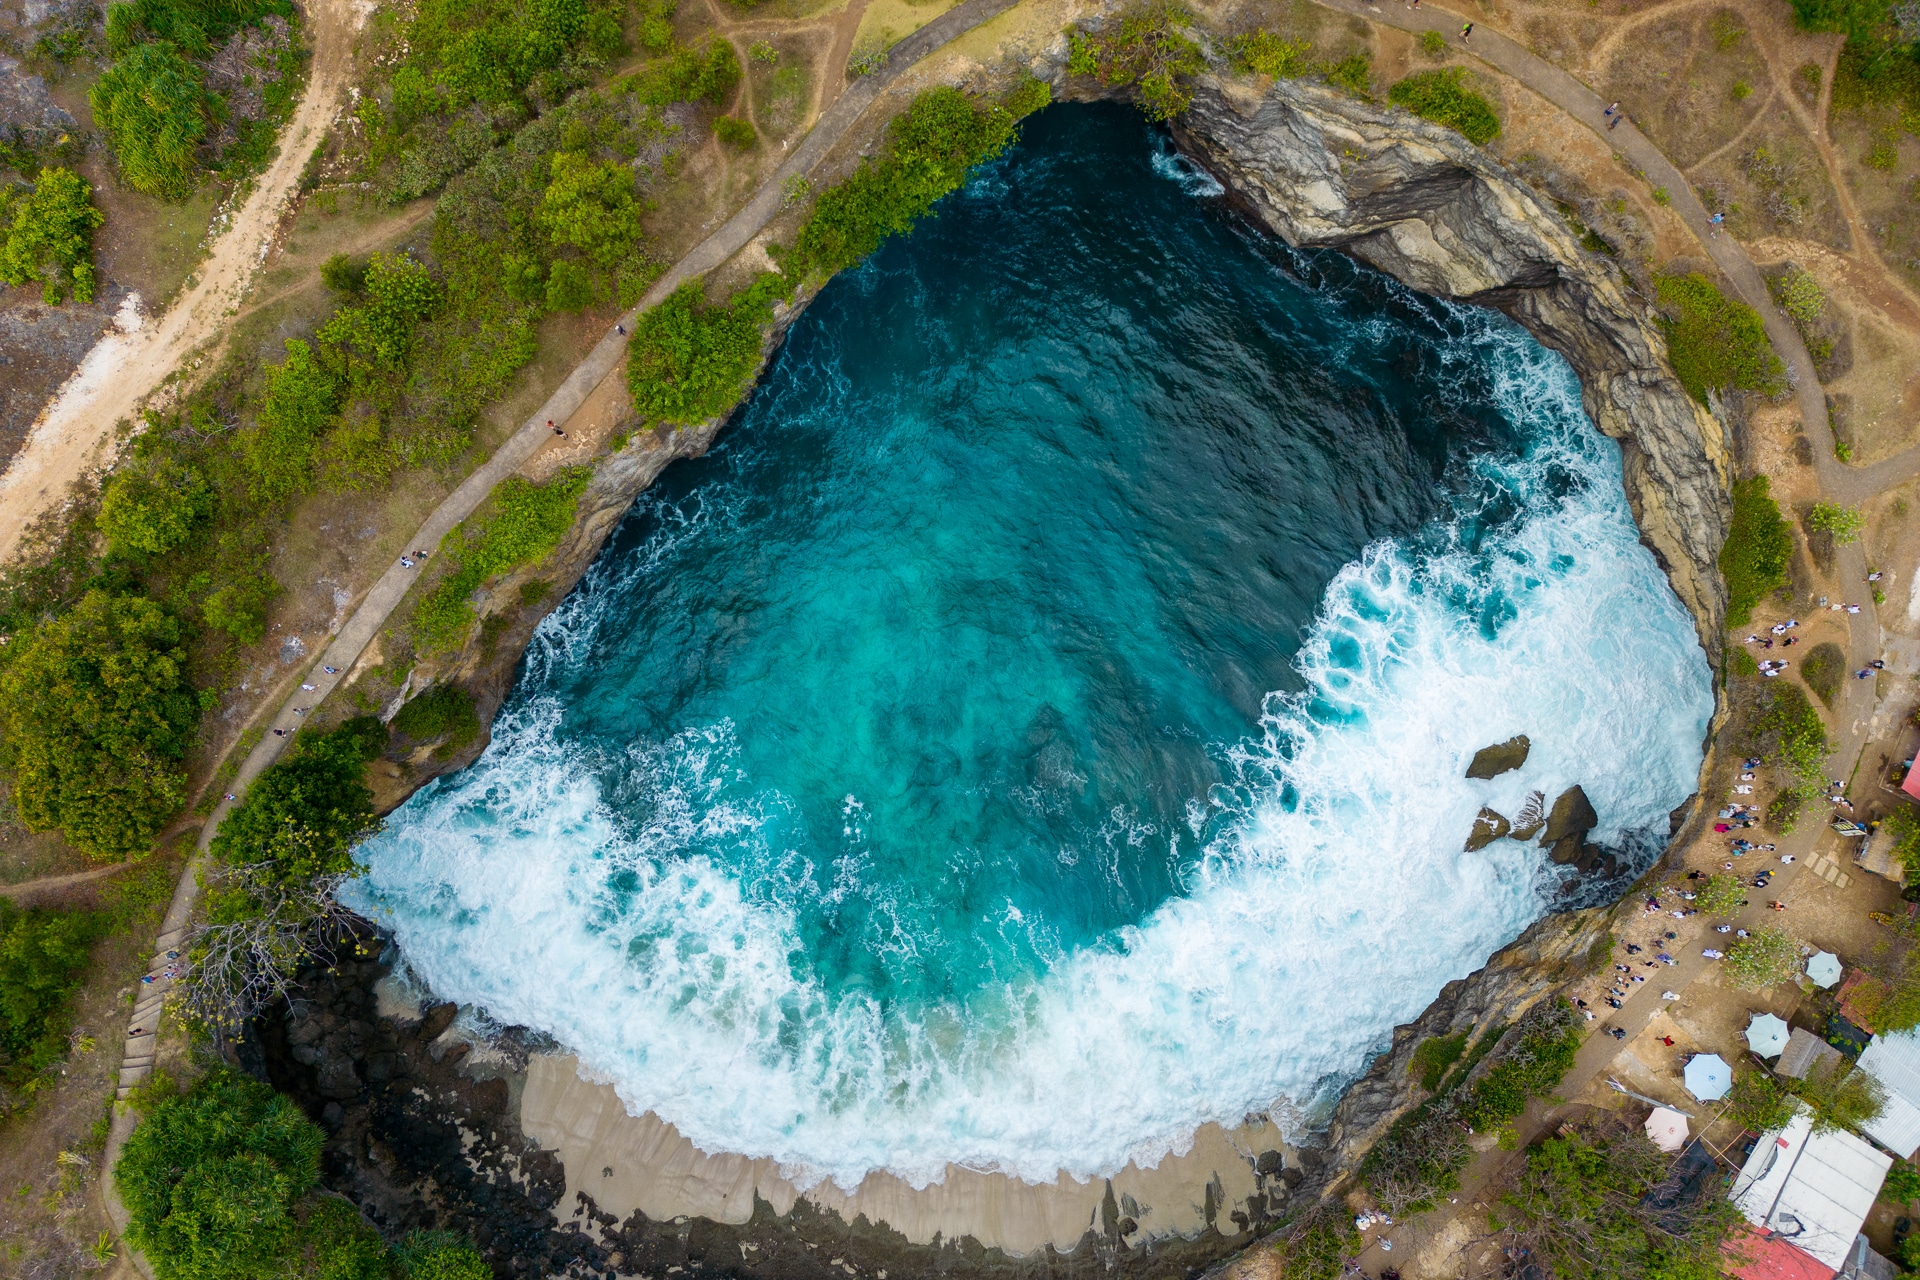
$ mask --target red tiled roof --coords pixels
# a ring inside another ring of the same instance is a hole
[[[1837,1273],[1779,1236],[1763,1229],[1743,1226],[1731,1235],[1723,1247],[1726,1256],[1725,1273],[1743,1280],[1832,1280]]]

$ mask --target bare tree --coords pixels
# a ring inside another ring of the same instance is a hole
[[[276,875],[273,864],[264,862],[241,866],[218,865],[208,871],[209,916],[187,943],[189,963],[181,984],[185,1013],[223,1040],[231,1036],[262,1007],[288,997],[299,971],[309,963],[332,963],[339,940],[350,933],[354,916],[336,901],[336,890],[349,876],[333,875],[291,884]]]

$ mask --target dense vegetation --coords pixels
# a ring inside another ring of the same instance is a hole
[[[183,763],[200,711],[188,678],[182,623],[162,605],[143,597],[88,591],[70,611],[12,639],[0,680],[0,754],[13,776],[13,801],[21,820],[34,830],[59,828],[71,844],[96,858],[110,858],[142,853],[187,797],[187,778]]]
[[[1136,85],[1139,107],[1151,120],[1164,121],[1184,113],[1191,103],[1190,78],[1207,70],[1206,59],[1200,45],[1184,33],[1193,20],[1189,10],[1172,0],[1153,0],[1124,14],[1113,28],[1095,34],[1078,28],[1069,29],[1068,74],[1093,77],[1108,87]]]
[[[1665,313],[1662,321],[1674,370],[1685,388],[1703,405],[1708,403],[1709,392],[1750,391],[1773,396],[1785,391],[1784,367],[1769,346],[1759,315],[1743,303],[1727,297],[1703,274],[1660,276],[1656,286]]]
[[[1811,648],[1800,662],[1800,673],[1802,680],[1824,705],[1831,709],[1846,673],[1846,655],[1839,645],[1832,642],[1825,642]]]
[[[595,72],[624,51],[619,4],[594,0],[424,0],[406,17],[384,18],[397,55],[386,82],[363,96],[355,112],[365,133],[360,172],[386,199],[398,203],[432,193],[481,160],[539,113],[550,111],[592,81]],[[666,51],[672,27],[642,22],[641,40],[657,53]]]
[[[1232,37],[1227,44],[1233,67],[1240,72],[1279,78],[1292,78],[1306,75],[1315,69],[1310,57],[1311,43],[1302,39],[1289,39],[1267,30],[1260,29]]]
[[[65,167],[42,168],[31,190],[24,190],[10,183],[0,183],[0,280],[15,288],[38,282],[45,305],[59,305],[70,292],[81,303],[92,302],[96,282],[92,262],[92,235],[105,218],[91,203],[91,185]]]
[[[1561,1280],[1720,1280],[1721,1247],[1743,1217],[1727,1199],[1724,1181],[1714,1171],[1689,1183],[1636,1126],[1603,1119],[1561,1136],[1548,1137],[1528,1150],[1526,1166],[1500,1201],[1518,1245],[1508,1256],[1529,1256],[1550,1266]]]
[[[476,617],[469,597],[487,580],[546,557],[555,549],[573,522],[578,500],[592,474],[587,468],[569,468],[543,485],[534,485],[519,477],[510,477],[494,490],[489,509],[450,533],[441,546],[456,566],[417,606],[413,626],[416,642],[428,653],[453,648],[464,642]]]
[[[639,412],[647,419],[668,423],[697,423],[726,412],[740,399],[761,365],[763,327],[770,318],[772,302],[784,289],[783,277],[769,273],[724,306],[706,305],[699,283],[687,283],[639,319],[630,346],[627,376]]]
[[[267,1280],[290,1275],[336,1280],[484,1280],[492,1273],[470,1245],[446,1233],[417,1233],[391,1251],[350,1202],[316,1192],[323,1133],[289,1099],[250,1079],[218,1070],[198,1081],[189,1092],[164,1098],[150,1109],[128,1140],[113,1174],[131,1218],[126,1235],[144,1254],[159,1280]]]
[[[309,738],[303,735],[289,756],[266,769],[222,822],[209,848],[215,858],[231,866],[260,866],[269,880],[289,885],[345,874],[351,869],[350,849],[378,828],[371,795],[362,778],[364,766],[386,746],[387,730],[376,718],[362,717],[348,720],[327,734]]]
[[[1768,811],[1768,820],[1779,830],[1791,830],[1804,803],[1825,791],[1825,760],[1830,748],[1820,716],[1798,684],[1778,679],[1764,682],[1757,695],[1752,722],[1755,746],[1767,761],[1787,775]]]
[[[139,191],[174,201],[189,194],[208,168],[218,168],[231,180],[266,162],[279,124],[291,113],[301,56],[292,38],[266,42],[267,50],[253,57],[250,74],[261,86],[260,110],[251,114],[235,113],[228,95],[208,88],[204,68],[223,45],[245,29],[277,17],[288,28],[298,21],[290,0],[126,0],[108,7],[106,33],[112,64],[88,93],[97,125],[106,133],[124,179]],[[214,146],[216,131],[225,138]]]
[[[1446,68],[1415,73],[1393,84],[1388,96],[1391,102],[1425,119],[1455,130],[1477,145],[1485,145],[1499,133],[1499,121],[1488,102],[1468,85],[1462,68]]]
[[[1751,622],[1753,608],[1767,595],[1785,584],[1793,550],[1792,530],[1770,493],[1770,482],[1765,474],[1734,482],[1732,493],[1732,521],[1718,561],[1728,590],[1727,624],[1731,627],[1742,627]]]
[[[1361,1167],[1361,1179],[1381,1205],[1396,1216],[1425,1209],[1459,1185],[1458,1176],[1472,1155],[1468,1134],[1498,1128],[1522,1114],[1529,1099],[1550,1093],[1573,1063],[1581,1038],[1572,1005],[1558,998],[1537,1007],[1498,1042],[1482,1071],[1459,1071],[1459,1083],[1399,1121],[1369,1153]]]
[[[8,899],[0,897],[0,1117],[7,1113],[12,1092],[66,1054],[69,1022],[63,1013],[105,919],[97,912],[18,908]]]
[[[1722,969],[1737,988],[1748,990],[1761,989],[1790,979],[1800,968],[1799,946],[1795,939],[1778,926],[1764,925],[1755,929],[1746,937],[1737,939],[1727,950]]]

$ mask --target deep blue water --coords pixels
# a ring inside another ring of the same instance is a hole
[[[1177,1143],[1194,1125],[1285,1102],[1307,1116],[1390,1029],[1542,911],[1553,889],[1538,852],[1507,842],[1469,856],[1459,848],[1476,807],[1582,782],[1614,838],[1653,829],[1691,789],[1711,696],[1692,629],[1636,537],[1619,491],[1617,451],[1587,425],[1568,369],[1504,319],[1422,298],[1336,255],[1300,255],[1239,223],[1158,132],[1119,106],[1055,107],[1027,122],[1025,140],[918,229],[828,286],[796,324],[758,392],[706,458],[674,466],[636,506],[585,583],[541,631],[487,756],[415,797],[371,846],[365,904],[387,910],[411,962],[440,992],[549,1031],[707,1147],[771,1155],[848,1180],[875,1166],[930,1178],[949,1160],[1030,1172],[1094,1172]],[[1515,731],[1537,743],[1524,775],[1467,784],[1464,758]]]

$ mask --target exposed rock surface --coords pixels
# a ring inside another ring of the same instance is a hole
[[[1530,754],[1530,739],[1525,735],[1518,735],[1508,741],[1483,748],[1476,753],[1468,768],[1465,776],[1469,779],[1487,780],[1522,767]]]
[[[1627,296],[1610,264],[1582,250],[1567,224],[1528,185],[1457,133],[1302,80],[1280,80],[1265,93],[1208,79],[1198,86],[1191,109],[1175,126],[1176,136],[1269,228],[1296,246],[1339,248],[1426,293],[1501,309],[1566,358],[1581,378],[1586,408],[1599,429],[1622,444],[1626,491],[1645,542],[1657,556],[1712,658],[1719,657],[1725,600],[1716,562],[1730,519],[1731,451],[1724,429],[1686,393],[1671,371],[1664,342],[1645,305]]]
[[[1511,830],[1511,824],[1504,816],[1490,808],[1484,806],[1478,813],[1464,847],[1466,852],[1475,852],[1508,835]]]

